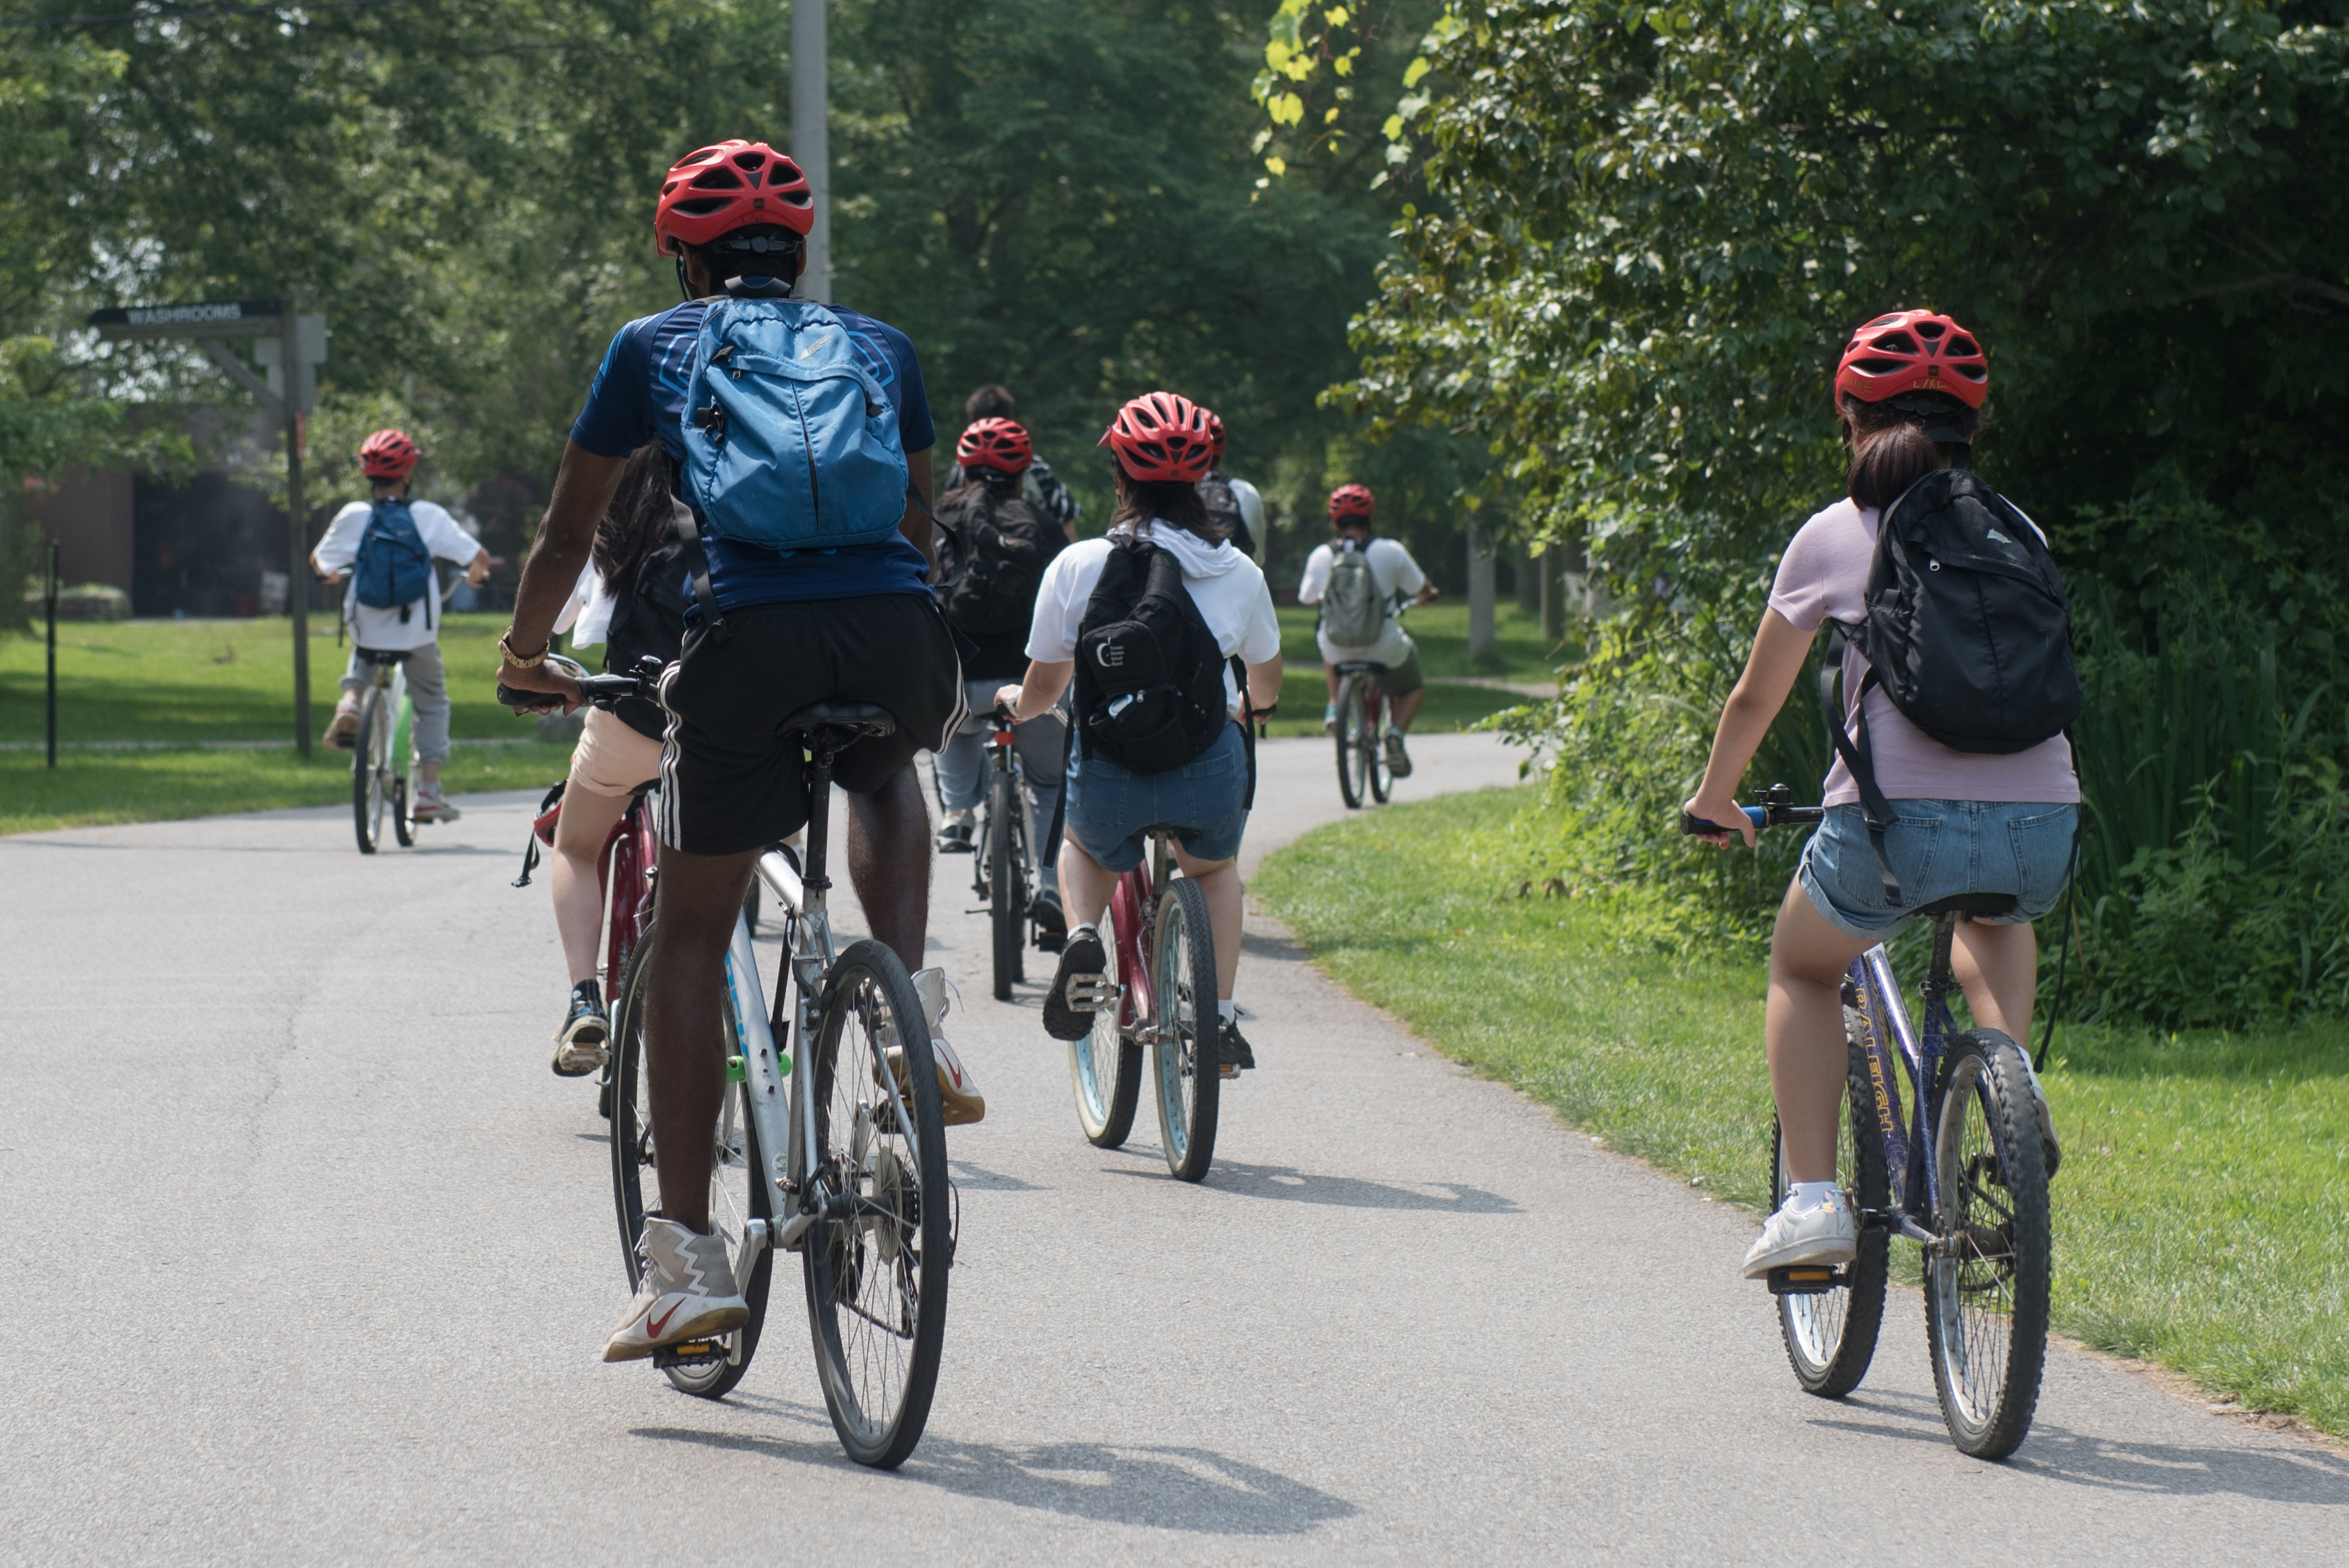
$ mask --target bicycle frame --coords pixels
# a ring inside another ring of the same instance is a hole
[[[1939,1172],[1931,1157],[1942,1111],[1939,1064],[1946,1039],[1956,1031],[1947,1001],[1955,916],[1936,920],[1933,962],[1922,991],[1924,1025],[1921,1035],[1909,1017],[1885,945],[1878,944],[1854,960],[1846,978],[1844,1000],[1859,1016],[1879,1135],[1884,1144],[1893,1209],[1879,1221],[1896,1233],[1930,1246],[1940,1239],[1924,1222],[1940,1212]],[[1892,1058],[1897,1058],[1909,1076],[1911,1094],[1906,1119]]]
[[[650,877],[657,860],[657,844],[647,795],[637,794],[606,839],[598,863],[599,880],[608,906],[606,974],[608,985],[616,989],[651,918]]]
[[[1152,857],[1119,876],[1112,898],[1112,925],[1120,981],[1119,1022],[1139,1044],[1152,1044],[1155,1036],[1155,973],[1150,959],[1154,948],[1155,916],[1173,871],[1167,831],[1156,829],[1152,835]]]

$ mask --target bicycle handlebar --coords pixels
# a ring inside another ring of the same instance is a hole
[[[1817,823],[1824,818],[1825,808],[1793,805],[1790,788],[1781,782],[1755,793],[1760,804],[1740,808],[1754,830],[1784,825]],[[1736,830],[1692,816],[1683,810],[1679,820],[1682,834],[1729,833]]]
[[[571,678],[578,690],[580,703],[609,710],[616,702],[632,696],[657,702],[658,677],[666,666],[657,656],[647,655],[639,660],[636,673],[590,675],[584,665],[561,655],[548,655],[547,664]],[[514,689],[501,683],[496,687],[497,701],[520,715],[544,712],[564,703],[563,694]]]

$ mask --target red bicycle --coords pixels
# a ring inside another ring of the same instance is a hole
[[[1217,1124],[1221,1069],[1216,963],[1206,896],[1194,882],[1173,874],[1172,829],[1153,828],[1149,860],[1120,877],[1111,902],[1111,934],[1104,973],[1088,984],[1071,981],[1072,1005],[1092,1008],[1092,1033],[1070,1044],[1071,1072],[1081,1124],[1089,1141],[1100,1148],[1120,1148],[1129,1135],[1139,1101],[1143,1046],[1152,1047],[1163,1148],[1170,1171],[1182,1181],[1199,1181],[1210,1169]]]

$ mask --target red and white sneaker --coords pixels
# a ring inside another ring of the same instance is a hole
[[[644,1358],[667,1346],[728,1332],[746,1324],[750,1313],[721,1236],[706,1236],[665,1218],[647,1216],[637,1246],[642,1282],[626,1315],[609,1337],[602,1357],[605,1363]]]
[[[936,1078],[941,1097],[941,1120],[946,1126],[967,1125],[982,1120],[986,1113],[985,1098],[941,1031],[949,1003],[943,969],[929,967],[915,972],[911,977],[929,1025]],[[893,1043],[886,1047],[892,1072],[898,1077],[901,1092],[911,1093],[902,1065],[902,1050]]]

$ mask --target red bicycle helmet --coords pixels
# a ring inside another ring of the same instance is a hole
[[[803,236],[811,231],[814,217],[811,187],[796,162],[762,143],[736,139],[696,150],[674,165],[663,181],[656,214],[656,241],[659,254],[676,256],[681,244],[706,245],[740,228],[774,224]]]
[[[1210,470],[1214,453],[1206,412],[1184,396],[1157,390],[1129,401],[1123,406],[1097,445],[1110,447],[1130,479],[1142,481],[1196,483]]]
[[[1033,461],[1032,443],[1029,433],[1018,423],[1007,418],[990,418],[973,422],[960,434],[956,453],[960,466],[986,468],[1009,475],[1022,474]]]
[[[1980,408],[1986,399],[1989,377],[1985,356],[1976,338],[1951,317],[1929,311],[1912,309],[1882,315],[1857,329],[1842,354],[1834,382],[1838,397],[1847,393],[1867,402],[1879,402],[1910,393],[1937,393],[1952,397],[1970,408]]]
[[[415,442],[404,432],[396,428],[382,428],[368,435],[358,450],[363,475],[372,480],[398,480],[407,476],[419,459],[420,452]]]
[[[1225,452],[1226,442],[1226,436],[1224,424],[1219,416],[1211,409],[1203,409],[1206,421],[1214,458],[1219,460]]]
[[[1350,518],[1371,519],[1374,514],[1374,499],[1371,491],[1366,487],[1358,483],[1348,483],[1332,491],[1328,501],[1329,513],[1333,522]]]

